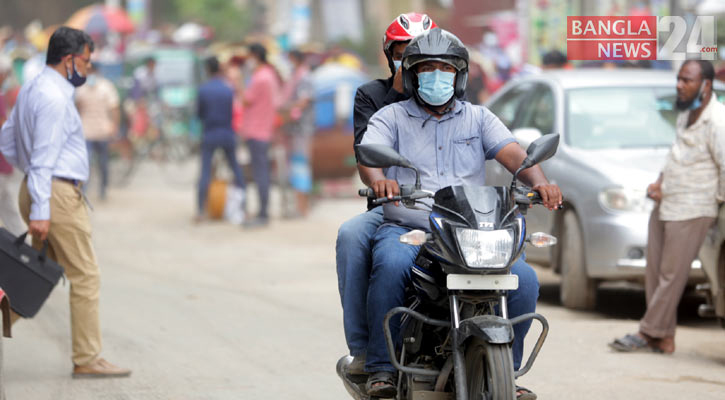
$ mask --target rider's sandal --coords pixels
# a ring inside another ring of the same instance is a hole
[[[662,353],[661,349],[653,346],[645,339],[635,334],[628,334],[623,337],[616,339],[608,345],[613,349],[620,352],[653,352]]]
[[[516,386],[516,395],[517,393],[516,399],[519,400],[535,400],[537,399],[537,395],[535,393],[528,389],[522,386]]]
[[[386,371],[378,371],[369,376],[366,385],[367,395],[371,397],[388,398],[394,398],[397,393],[397,389],[395,385],[395,376],[392,372]],[[379,383],[382,383],[382,385],[373,386]]]

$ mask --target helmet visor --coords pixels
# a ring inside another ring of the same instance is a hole
[[[461,71],[467,68],[467,62],[459,57],[431,56],[426,55],[412,55],[403,59],[403,63],[402,64],[405,69],[410,69],[416,65],[428,61],[437,61],[445,63],[450,65],[454,67],[457,71]]]

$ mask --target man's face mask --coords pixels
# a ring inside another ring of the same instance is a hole
[[[691,111],[699,108],[702,104],[703,91],[704,89],[705,81],[704,79],[694,99],[689,101],[684,101],[676,100],[675,105],[677,109],[682,111],[689,110]]]
[[[75,58],[72,58],[72,64],[73,62],[72,70],[72,74],[69,70],[67,73],[67,79],[74,87],[78,87],[82,85],[86,82],[86,77],[81,75],[77,72],[75,61]]]
[[[394,67],[396,72],[400,69],[402,62],[402,60],[393,60]]]
[[[418,93],[423,100],[427,103],[434,106],[439,106],[448,102],[452,97],[454,93],[454,86],[455,72],[445,72],[438,70],[427,72],[422,72],[418,73]]]

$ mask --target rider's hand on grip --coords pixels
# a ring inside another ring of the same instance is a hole
[[[561,192],[558,186],[559,185],[547,183],[545,184],[534,185],[533,190],[536,191],[540,195],[542,200],[541,204],[550,210],[560,209],[562,205],[563,199]]]
[[[400,190],[397,181],[388,179],[382,179],[374,182],[371,186],[377,198],[382,198],[386,197],[390,200],[393,200],[394,197],[400,195]],[[399,198],[394,200],[397,207]],[[380,204],[379,202],[374,204]]]

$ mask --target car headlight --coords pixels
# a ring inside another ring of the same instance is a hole
[[[651,202],[646,197],[646,190],[617,187],[605,189],[599,193],[599,203],[606,209],[618,211],[624,211],[647,212],[651,207]]]
[[[472,229],[456,229],[456,235],[459,247],[462,253],[467,266],[473,268],[502,268],[507,265],[513,253],[514,241],[514,234],[512,230],[481,231]]]

